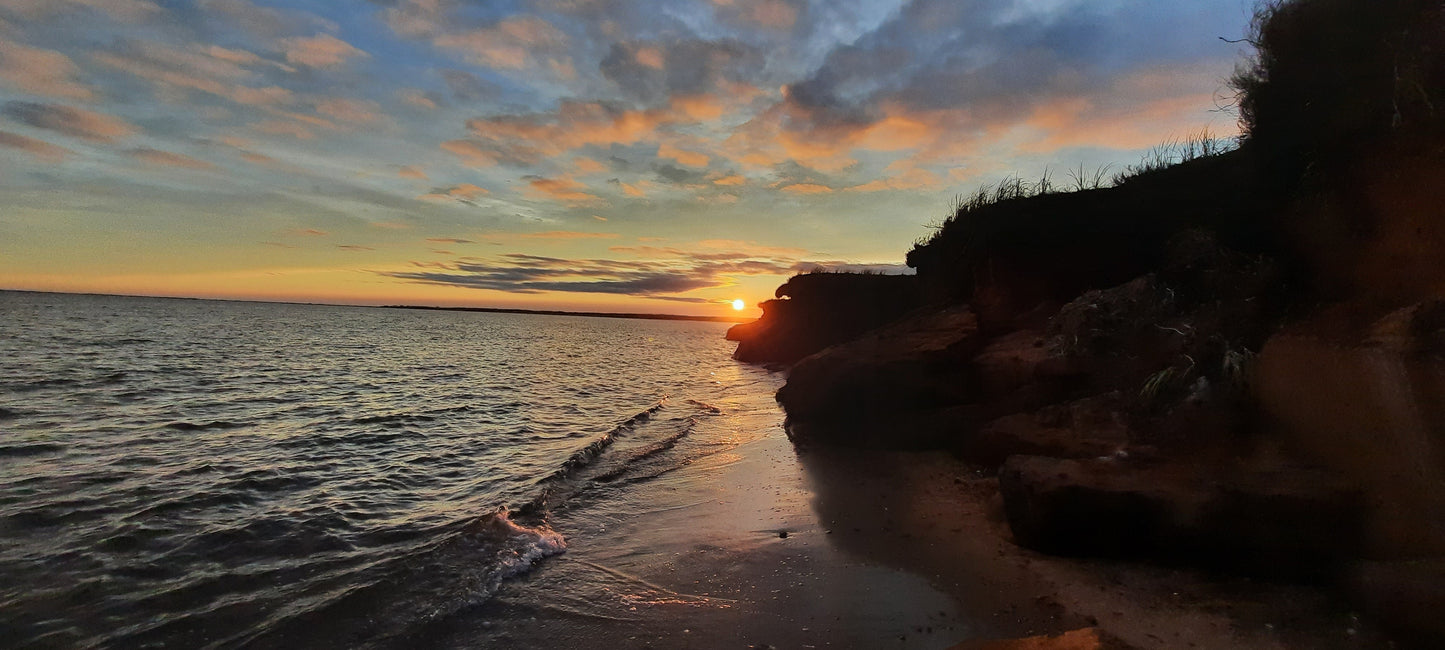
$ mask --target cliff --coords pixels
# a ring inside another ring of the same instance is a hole
[[[1445,598],[1445,452],[1445,264],[1445,205],[1438,197],[1445,169],[1445,54],[1445,17],[1436,3],[1418,1],[1296,0],[1266,5],[1255,23],[1259,56],[1236,75],[1246,136],[1238,149],[1221,153],[1201,144],[1182,163],[1123,174],[1111,185],[1061,193],[1045,178],[1032,185],[1013,179],[977,194],[906,257],[917,273],[908,296],[863,314],[851,297],[879,290],[878,279],[833,275],[826,291],[809,292],[810,275],[791,279],[758,323],[733,328],[739,359],[795,362],[779,395],[795,444],[942,449],[997,471],[1007,517],[1018,543],[1058,555],[1115,555],[1346,586],[1357,605],[1393,624],[1406,644],[1437,640],[1443,626],[1417,614]]]

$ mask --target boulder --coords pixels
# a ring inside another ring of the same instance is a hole
[[[1209,466],[1182,463],[1150,464],[1113,459],[1071,460],[1017,455],[1006,462],[998,476],[1007,519],[1018,544],[1051,554],[1078,556],[1146,557],[1168,562],[1261,575],[1308,578],[1330,577],[1346,562],[1360,557],[1363,507],[1360,493],[1331,474],[1310,468],[1277,464],[1269,467]]]
[[[809,424],[824,423],[838,427],[893,426],[901,414],[938,409],[970,403],[977,392],[967,379],[967,362],[978,352],[977,319],[967,307],[955,307],[901,320],[803,359],[792,367],[787,383],[776,393],[791,422]],[[821,432],[827,427],[803,427]]]
[[[958,449],[960,455],[973,462],[996,467],[1012,455],[1027,455],[1074,459],[1082,459],[1112,456],[1125,452],[1129,446],[1130,434],[1125,415],[1123,397],[1118,392],[1042,408],[1034,412],[1009,415],[986,423]]]

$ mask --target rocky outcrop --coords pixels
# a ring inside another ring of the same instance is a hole
[[[1184,462],[1149,464],[1114,459],[1068,460],[1030,456],[1011,457],[998,474],[1008,522],[1018,543],[1047,553],[1078,556],[1144,557],[1267,575],[1298,577],[1328,577],[1360,554],[1363,526],[1362,494],[1332,473],[1282,464],[1267,467],[1215,466]]]
[[[796,441],[814,439],[814,433],[838,431],[841,436],[857,436],[861,430],[876,427],[896,428],[896,423],[902,414],[927,413],[968,403],[975,390],[964,371],[965,362],[974,356],[979,347],[977,319],[968,307],[957,307],[909,318],[871,332],[855,340],[823,350],[793,365],[786,385],[777,392],[777,399],[786,411],[791,422],[807,425],[790,430]],[[914,439],[904,434],[899,441]]]
[[[981,427],[977,433],[961,441],[958,451],[965,459],[989,466],[999,466],[1011,455],[1029,455],[1071,459],[1087,459],[1131,454],[1129,429],[1124,412],[1124,400],[1121,394],[1114,393],[1046,407],[1032,412],[1012,414],[989,422]]]
[[[755,321],[734,326],[727,331],[727,339],[740,343],[733,357],[741,361],[791,363],[830,346],[850,340],[868,331],[897,319],[922,304],[916,276],[845,273],[812,273],[795,276],[776,290],[776,299],[761,303],[762,317]]]

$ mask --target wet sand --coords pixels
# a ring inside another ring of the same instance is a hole
[[[1138,565],[1048,558],[1017,548],[1007,540],[1007,526],[998,520],[992,481],[944,455],[795,450],[778,427],[761,438],[636,486],[649,512],[610,511],[604,501],[559,513],[552,524],[569,538],[569,551],[507,586],[491,602],[434,626],[425,642],[450,647],[795,648],[947,648],[963,642],[1051,634],[1093,626],[1138,648],[1368,648],[1385,646],[1338,605],[1309,589],[1264,585]]]

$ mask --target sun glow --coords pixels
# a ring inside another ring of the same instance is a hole
[[[733,309],[739,311],[743,310],[746,306],[744,301],[741,299],[734,299],[731,303]]]

